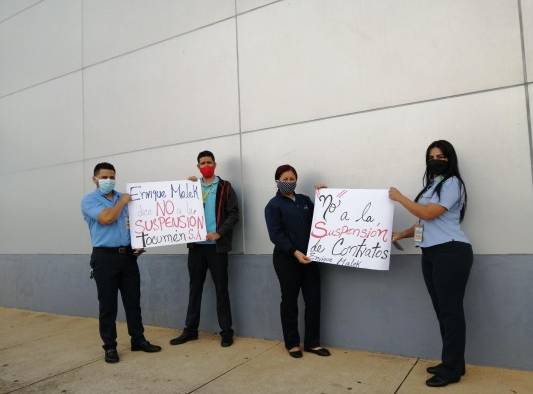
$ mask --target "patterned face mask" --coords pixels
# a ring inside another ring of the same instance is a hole
[[[278,190],[282,193],[285,194],[290,194],[294,192],[296,187],[296,182],[289,182],[281,181],[277,180],[276,182]]]

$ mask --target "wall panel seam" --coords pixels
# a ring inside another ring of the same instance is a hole
[[[46,80],[35,83],[7,93],[0,96],[0,100],[3,98],[40,85],[71,74],[78,71],[87,69],[137,52],[162,43],[188,35],[223,22],[228,21],[239,16],[250,13],[271,5],[276,4],[286,0],[279,0],[274,2],[239,13],[226,18],[221,19],[199,27],[168,37],[122,53],[98,61],[87,65],[82,64],[82,67],[69,72],[52,77]],[[42,0],[40,2],[34,5],[34,6],[44,1]]]
[[[22,170],[3,173],[0,173],[0,176],[12,175],[44,169],[47,169],[67,165],[85,162],[98,159],[105,159],[111,157],[146,151],[168,148],[183,145],[225,138],[239,135],[238,131],[233,133],[227,134],[191,140],[183,141],[171,144],[154,146],[127,151],[115,152],[109,154],[89,157],[85,156],[81,160],[76,160],[51,164],[43,166],[27,168]]]
[[[298,125],[349,116],[393,109],[441,101],[457,98],[503,90],[526,86],[532,83],[521,83],[473,91],[466,92],[450,95],[396,104],[386,106],[376,107],[350,112],[315,118],[269,126],[255,129],[243,130],[243,134],[260,132],[285,127]]]
[[[533,184],[533,137],[531,121],[531,108],[530,104],[528,80],[527,69],[527,64],[525,42],[523,22],[522,4],[522,0],[517,0],[519,23],[520,30],[521,48],[522,55],[523,75],[524,80],[525,100],[526,115],[528,130],[529,151],[530,155],[531,176],[531,180]]]
[[[274,129],[321,121],[372,112],[382,111],[421,104],[441,101],[449,99],[493,92],[496,91],[510,89],[525,86],[526,90],[529,85],[533,86],[533,82],[504,86],[488,89],[463,93],[418,101],[368,109],[352,112],[339,114],[323,117],[276,125],[258,129],[242,130],[232,133],[203,138],[162,145],[152,146],[128,151],[114,152],[106,155],[102,155],[87,157],[85,155],[83,159],[64,162],[55,163],[43,166],[33,167],[28,168],[18,171],[0,173],[0,176],[11,175],[43,169],[58,167],[59,166],[73,164],[85,161],[93,160],[128,154],[144,151],[160,149],[193,143],[201,142],[246,134],[266,131]]]
[[[270,6],[274,4],[280,3],[286,1],[284,0],[276,0],[278,1],[273,1],[266,4],[261,5],[247,10],[240,13],[237,12],[237,6],[236,9],[236,15],[238,16],[242,15]]]
[[[70,75],[74,74],[83,70],[83,68],[77,68],[75,69],[62,74],[51,77],[50,78],[43,81],[34,83],[24,87],[11,92],[6,93],[2,95],[0,95],[0,101],[3,99],[31,89],[45,84],[59,79]]]
[[[244,179],[243,156],[242,135],[242,119],[241,102],[240,79],[239,45],[238,35],[239,37],[238,28],[238,17],[236,15],[235,21],[235,37],[236,59],[237,85],[238,111],[239,142],[240,171],[241,189],[241,200],[240,205],[241,216],[242,224],[241,222],[242,234],[242,243],[243,253],[246,253],[245,224],[244,208],[245,200],[245,194],[244,190],[245,186]],[[234,1],[235,11],[235,16],[237,13],[237,0]]]
[[[85,194],[86,192],[86,182],[83,181],[85,178],[85,162],[86,154],[85,121],[85,110],[86,112],[85,103],[85,70],[83,70],[84,60],[84,40],[85,36],[84,27],[84,14],[85,0],[81,0],[81,64],[82,68],[81,73],[81,98],[82,112],[81,110],[82,122],[81,134],[82,142],[82,164],[81,169],[82,175],[82,193]]]
[[[4,23],[25,12],[36,6],[45,1],[46,0],[40,0],[35,3],[28,6],[3,19],[1,21],[0,19],[0,24]]]

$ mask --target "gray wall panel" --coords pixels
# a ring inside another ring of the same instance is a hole
[[[426,1],[422,0],[402,1],[389,0],[369,1],[339,0],[286,0],[238,17],[239,35],[239,59],[243,130],[251,130],[340,114],[519,83],[523,81],[517,5],[516,1],[487,0],[481,1]]]
[[[463,227],[478,254],[532,254],[533,248],[530,226],[533,216],[533,187],[530,174],[531,167],[524,88],[518,87],[385,110],[281,127],[265,131],[243,134],[242,143],[246,253],[268,254],[271,250],[264,218],[264,207],[275,193],[274,172],[278,165],[289,163],[295,167],[299,176],[296,192],[313,196],[313,184],[324,183],[330,187],[353,188],[387,188],[393,185],[410,198],[414,198],[422,186],[425,149],[434,140],[445,139],[454,144],[468,192],[468,208]],[[413,225],[414,217],[399,204],[395,204],[394,229],[398,230]],[[406,253],[416,253],[413,243],[405,241]]]
[[[82,34],[81,17],[81,0],[47,0],[0,24],[0,51],[2,55],[0,63],[0,95],[8,94],[18,90],[79,69],[81,65],[81,38]]]
[[[8,18],[14,17],[17,13],[21,13],[25,10],[31,7],[39,2],[39,0],[4,0],[0,2],[0,21],[4,21]]]
[[[441,347],[437,324],[423,281],[417,255],[394,255],[389,273],[323,265],[322,270],[322,339],[324,345],[438,359]],[[472,363],[533,370],[533,359],[530,355],[533,341],[529,331],[533,323],[533,317],[529,303],[533,296],[533,267],[531,255],[476,255],[465,301],[467,320],[467,362]],[[20,308],[74,315],[97,316],[96,290],[94,284],[88,277],[88,256],[84,255],[0,255],[0,306]],[[241,336],[281,339],[279,312],[280,290],[269,255],[232,255],[230,262],[230,291],[235,332]],[[142,282],[142,308],[145,323],[179,328],[183,326],[188,301],[188,276],[186,266],[186,255],[148,255],[140,259]],[[204,291],[201,324],[201,329],[214,332],[219,330],[216,315],[214,288],[209,276]],[[125,318],[120,307],[119,319]]]
[[[162,1],[130,0],[91,0],[83,2],[84,38],[84,65],[90,64],[167,39],[171,37],[215,22],[234,15],[235,9],[234,0],[184,0]]]

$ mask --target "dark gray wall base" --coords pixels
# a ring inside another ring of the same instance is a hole
[[[418,255],[393,256],[390,271],[384,272],[354,269],[327,265],[322,265],[322,341],[325,345],[428,358],[439,358],[441,343],[436,320],[420,271]],[[533,298],[533,255],[476,255],[465,299],[467,322],[467,359],[469,363],[533,370],[533,309],[531,305]],[[89,279],[89,257],[85,255],[0,255],[0,306],[21,308],[55,313],[96,317],[98,308],[94,282]],[[282,339],[279,312],[280,290],[269,255],[231,255],[230,260],[230,293],[236,335],[272,339]],[[138,261],[141,268],[143,320],[147,324],[179,328],[183,326],[188,300],[188,273],[186,267],[186,255],[145,255]],[[201,328],[210,331],[218,331],[214,290],[210,276],[207,278],[204,293]],[[122,309],[119,318],[124,318]]]

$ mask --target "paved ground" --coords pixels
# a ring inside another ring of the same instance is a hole
[[[162,352],[155,354],[129,351],[129,340],[124,324],[119,324],[119,351],[122,362],[112,365],[104,363],[95,319],[55,315],[14,309],[0,308],[0,393],[203,393],[292,393],[320,394],[339,393],[443,393],[518,394],[533,393],[533,372],[473,366],[468,366],[466,375],[460,383],[437,389],[427,388],[423,382],[429,377],[424,369],[435,361],[331,348],[333,356],[325,359],[308,353],[300,360],[289,358],[280,342],[238,337],[233,347],[220,348],[218,336],[201,332],[200,339],[180,346],[168,346],[168,340],[177,334],[175,330],[147,326],[147,336],[150,341],[163,346]]]

